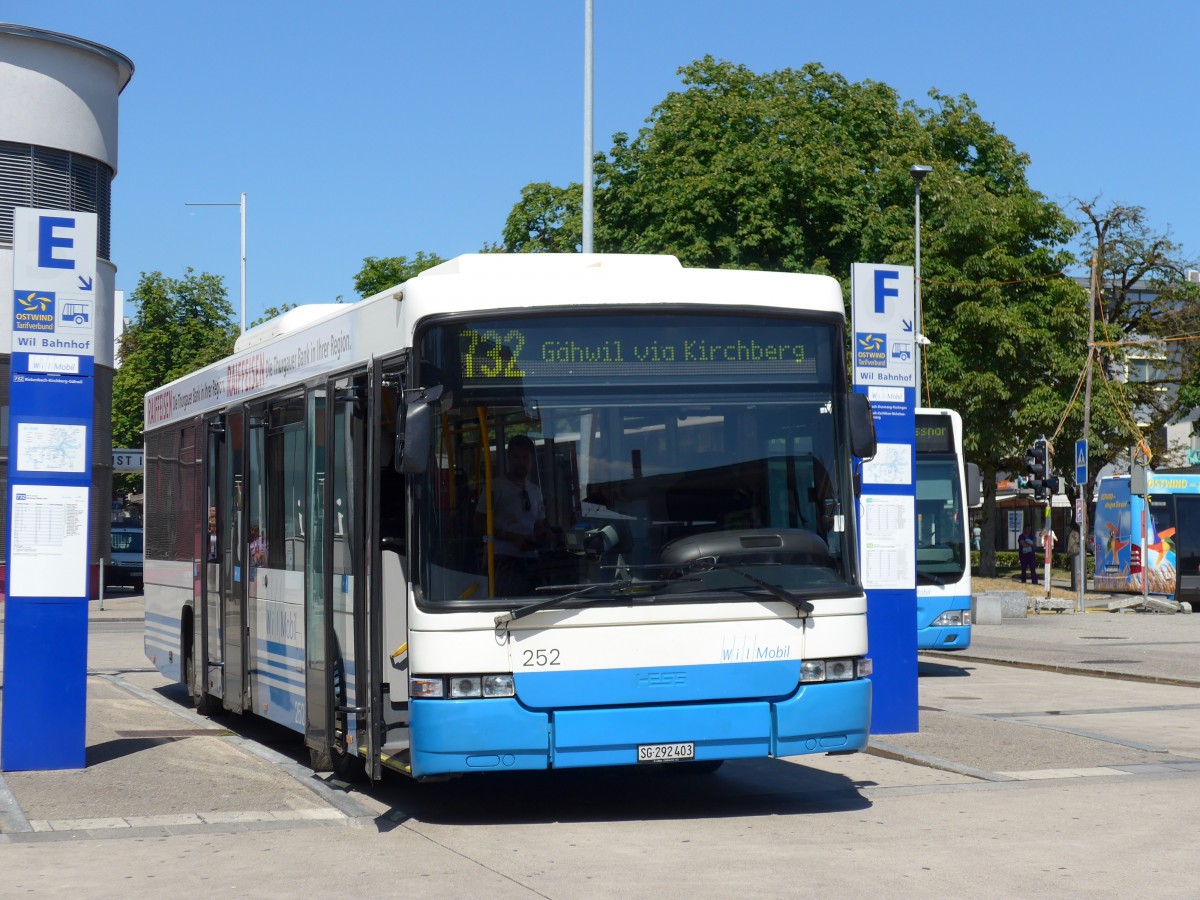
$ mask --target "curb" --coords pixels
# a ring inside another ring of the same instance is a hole
[[[1099,669],[1091,669],[1075,666],[979,656],[963,654],[961,651],[947,652],[921,650],[918,656],[927,656],[950,660],[956,660],[1075,675],[1114,680],[1196,688],[1200,688],[1200,680],[1146,675]]]

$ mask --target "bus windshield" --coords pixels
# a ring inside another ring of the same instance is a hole
[[[957,458],[953,455],[921,455],[917,459],[916,502],[918,522],[917,574],[919,582],[939,584],[957,581],[966,571],[968,557],[963,522],[965,512]]]
[[[535,597],[589,586],[588,599],[605,596],[604,584],[628,603],[629,583],[642,582],[659,597],[763,599],[767,594],[743,573],[796,594],[844,593],[856,579],[847,531],[852,509],[846,441],[837,413],[845,393],[840,329],[834,322],[742,316],[609,315],[540,317],[434,325],[421,340],[421,382],[444,387],[433,429],[433,461],[416,494],[416,571],[424,602],[456,605],[503,597]]]

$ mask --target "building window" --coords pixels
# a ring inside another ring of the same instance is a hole
[[[1127,361],[1127,381],[1133,383],[1143,383],[1162,382],[1168,380],[1168,375],[1165,370],[1166,364],[1165,358],[1134,358]],[[1166,384],[1158,384],[1158,389],[1165,390]]]
[[[111,261],[110,236],[112,169],[97,160],[67,151],[4,141],[0,141],[0,243],[13,244],[13,210],[18,207],[60,209],[97,214],[97,257]]]

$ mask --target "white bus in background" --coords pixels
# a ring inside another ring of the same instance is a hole
[[[964,461],[962,423],[959,413],[948,409],[916,408],[916,508],[918,520],[917,560],[918,649],[959,650],[969,646],[971,638],[971,533],[970,510],[981,504],[978,466]]]
[[[460,257],[358,304],[298,308],[242,336],[232,357],[146,395],[146,653],[164,674],[183,681],[201,710],[263,715],[301,732],[317,767],[378,778],[387,766],[419,778],[457,773],[664,762],[710,770],[727,758],[851,752],[865,748],[870,714],[865,597],[859,579],[851,458],[874,455],[874,430],[866,400],[846,390],[844,305],[838,282],[821,276],[685,269],[672,257],[490,254]],[[496,577],[497,534],[479,530],[514,435],[530,438],[549,536],[530,565],[536,580],[516,595],[504,595]]]

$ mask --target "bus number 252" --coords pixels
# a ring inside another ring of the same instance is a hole
[[[522,667],[541,667],[556,666],[560,665],[559,659],[560,653],[559,649],[540,650],[527,649],[523,651]]]

